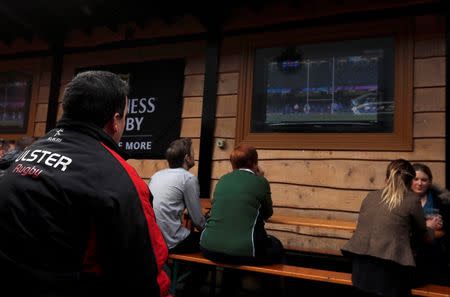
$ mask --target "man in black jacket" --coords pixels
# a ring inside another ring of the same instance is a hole
[[[37,296],[167,296],[170,280],[162,269],[168,255],[167,248],[157,224],[149,201],[150,191],[133,168],[127,164],[117,144],[123,133],[127,108],[127,86],[118,76],[109,72],[89,71],[78,75],[67,85],[63,100],[63,115],[56,128],[27,148],[10,167],[0,182],[0,277],[3,289],[20,296],[28,293]]]

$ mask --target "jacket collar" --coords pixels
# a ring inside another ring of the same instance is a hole
[[[57,123],[56,128],[64,128],[74,130],[89,136],[96,139],[120,155],[123,159],[127,160],[129,157],[128,153],[121,149],[114,140],[99,127],[91,123],[76,121],[72,120],[68,118],[63,118]]]
[[[433,183],[429,190],[432,194],[436,196],[445,204],[450,204],[450,193],[447,189],[439,187],[434,184]]]

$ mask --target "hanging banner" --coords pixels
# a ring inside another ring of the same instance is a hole
[[[172,59],[138,63],[104,66],[98,66],[81,69],[77,72],[89,70],[105,70],[113,72],[119,75],[129,84],[128,109],[124,133],[119,145],[123,149],[129,154],[131,159],[164,159],[165,151],[171,142],[180,136],[181,117],[183,97],[184,69],[185,63],[183,59]]]

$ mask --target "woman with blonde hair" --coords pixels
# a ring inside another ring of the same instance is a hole
[[[362,203],[355,232],[352,237],[342,249],[344,254],[352,257],[352,281],[354,286],[369,296],[410,296],[415,262],[413,250],[411,246],[411,242],[425,242],[427,235],[427,230],[423,213],[418,197],[410,190],[412,182],[415,176],[415,171],[413,167],[407,160],[398,159],[391,162],[387,168],[385,185],[383,189],[371,192],[366,197]]]

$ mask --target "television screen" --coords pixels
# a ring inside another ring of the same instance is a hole
[[[337,42],[307,45],[257,49],[255,55],[252,109],[252,132],[392,132],[395,107],[393,95],[394,87],[394,38],[372,38]]]

